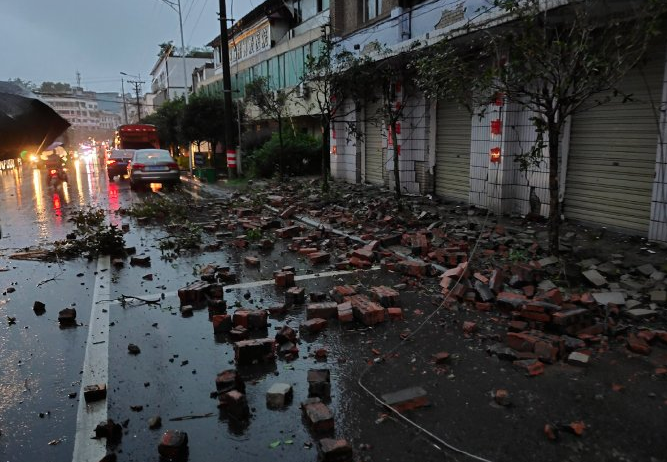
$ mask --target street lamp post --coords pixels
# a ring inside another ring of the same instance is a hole
[[[189,99],[188,96],[188,85],[186,63],[184,40],[183,31],[183,24],[181,10],[181,0],[161,0],[171,8],[178,14],[179,18],[180,33],[181,41],[181,53],[183,68],[184,87],[184,91],[185,103],[187,104]]]
[[[123,107],[125,124],[129,123],[128,122],[127,107],[126,100],[126,96],[124,90],[124,79],[125,78],[121,77],[121,85],[122,95]],[[121,72],[121,76],[125,74]]]

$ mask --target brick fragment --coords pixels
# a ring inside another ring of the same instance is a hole
[[[236,390],[242,393],[246,392],[245,391],[245,384],[243,380],[236,370],[232,369],[223,371],[216,375],[215,384],[216,382],[216,390],[220,393],[224,393],[228,392],[232,390]]]
[[[244,256],[244,261],[247,266],[256,267],[260,265],[260,261],[259,258],[252,256]]]
[[[323,438],[318,441],[319,460],[322,462],[353,462],[353,450],[349,443],[343,439],[339,439]]]
[[[218,407],[226,413],[238,420],[246,420],[249,416],[250,412],[245,394],[237,390],[232,390],[230,391],[219,395],[219,400]]]
[[[403,310],[399,307],[390,307],[388,308],[387,309],[387,314],[390,320],[395,321],[404,319],[403,312]]]
[[[535,376],[540,375],[544,372],[544,364],[539,361],[540,360],[534,359],[526,359],[524,360],[518,360],[513,362],[514,365],[520,368],[525,370],[527,375],[531,377]]]
[[[221,315],[216,315],[212,316],[211,320],[213,325],[213,329],[215,334],[227,333],[231,331],[233,327],[232,317],[226,313]]]
[[[338,304],[335,302],[322,302],[320,303],[311,303],[306,306],[306,319],[313,319],[315,318],[328,319],[337,317],[338,311]]]
[[[102,384],[96,384],[88,385],[84,387],[84,398],[87,403],[92,402],[99,401],[107,398],[107,387],[104,383]]]
[[[206,302],[206,294],[210,286],[209,282],[201,281],[197,281],[191,284],[190,284],[185,287],[178,290],[178,295],[181,305],[198,305]]]
[[[313,264],[318,264],[327,263],[329,262],[331,257],[330,253],[321,251],[311,253],[307,255],[312,265]]]
[[[357,293],[355,288],[351,286],[335,286],[332,290],[330,294],[333,299],[338,303],[342,303],[345,297],[348,297],[354,295]]]
[[[317,433],[326,433],[334,431],[334,418],[332,412],[325,404],[318,400],[309,400],[309,402],[304,403],[302,406],[304,417],[310,429]]]
[[[162,436],[158,445],[158,452],[161,456],[171,460],[179,460],[186,457],[188,450],[188,436],[186,432],[174,430],[167,430]]]
[[[355,258],[355,257],[361,260],[372,263],[375,259],[375,256],[373,251],[369,249],[364,248],[360,248],[360,249],[353,250],[352,255],[351,253],[351,258]]]
[[[327,327],[327,320],[320,318],[315,318],[304,321],[300,325],[300,331],[304,331],[310,334],[315,334],[319,332]]]
[[[279,271],[274,274],[274,282],[277,287],[290,287],[294,286],[294,273],[292,272]]]
[[[289,227],[279,228],[281,229],[276,229],[276,235],[281,238],[287,239],[288,238],[292,238],[300,235],[302,229],[298,226],[287,226]]]
[[[329,400],[331,388],[330,379],[330,371],[327,369],[310,369],[307,373],[307,379],[309,386],[309,397],[317,397],[323,400]]]
[[[651,348],[647,342],[643,339],[639,337],[634,334],[629,334],[626,340],[626,345],[629,350],[633,352],[638,354],[647,355],[651,353]]]
[[[58,315],[58,322],[62,325],[68,326],[69,325],[76,325],[76,308],[67,308],[60,311]]]
[[[296,343],[297,339],[297,335],[295,330],[286,325],[282,327],[276,334],[275,338],[277,343],[282,344],[289,342]]]
[[[382,395],[382,400],[390,406],[399,412],[403,412],[430,405],[430,403],[428,399],[426,391],[422,388],[417,386]]]
[[[352,322],[354,318],[352,306],[350,302],[345,302],[337,305],[337,315],[339,322],[343,323],[347,323]]]
[[[275,341],[270,338],[246,340],[239,341],[234,344],[235,360],[238,365],[245,365],[273,361],[275,358]]]
[[[439,352],[432,356],[436,364],[446,364],[448,361],[449,363],[450,355],[448,352]]]

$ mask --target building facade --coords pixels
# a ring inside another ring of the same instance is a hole
[[[232,96],[236,101],[245,97],[245,85],[260,77],[266,78],[271,89],[275,91],[290,91],[288,112],[293,119],[303,130],[316,131],[317,121],[311,117],[312,109],[309,99],[311,95],[300,86],[308,57],[318,53],[323,26],[329,24],[329,0],[295,0],[283,1],[269,0],[262,3],[236,23],[232,29],[228,43],[230,60]],[[220,54],[220,36],[207,45],[214,47],[214,72],[205,76],[197,83],[198,91],[207,94],[222,94],[223,85],[222,80],[223,75]],[[259,124],[267,122],[257,110],[249,107],[247,116]]]
[[[166,101],[172,100],[182,96],[187,92],[190,93],[192,89],[192,84],[191,80],[194,70],[202,66],[211,61],[212,56],[202,57],[191,57],[187,56],[183,58],[170,53],[160,56],[150,73],[151,77],[151,84],[152,104],[158,107]]]
[[[564,218],[620,230],[647,237],[655,241],[667,242],[667,149],[664,142],[667,131],[664,108],[667,104],[667,46],[663,38],[650,44],[643,67],[630,72],[621,83],[621,89],[634,96],[631,102],[612,102],[576,115],[569,120],[561,141],[560,164],[560,200]],[[450,101],[427,99],[405,81],[399,90],[407,92],[398,141],[401,190],[417,194],[431,194],[462,204],[489,208],[498,213],[526,214],[529,210],[529,195],[532,186],[541,200],[543,216],[549,213],[548,164],[547,160],[523,172],[514,158],[535,141],[536,134],[531,119],[534,115],[511,101],[504,100],[488,106],[482,119]],[[416,46],[429,46],[470,20],[493,21],[493,13],[478,15],[485,2],[472,0],[455,3],[450,1],[342,0],[331,3],[332,32],[339,37],[344,48],[359,55],[373,56],[378,47],[388,47],[395,55]],[[335,179],[393,187],[393,151],[385,122],[377,120],[377,103],[370,101],[348,112],[347,121],[336,121],[332,130],[331,171]],[[361,139],[350,138],[345,129],[346,122],[355,123],[365,135]],[[490,162],[491,148],[501,149],[502,163]],[[492,121],[501,120],[502,132],[492,132]]]

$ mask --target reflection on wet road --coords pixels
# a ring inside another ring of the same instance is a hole
[[[104,171],[100,171],[100,167],[95,160],[79,159],[68,164],[68,180],[54,186],[49,185],[46,171],[25,166],[11,170],[0,171],[0,219],[5,233],[12,236],[16,247],[28,247],[63,238],[66,234],[64,224],[71,212],[89,205],[96,205],[107,202],[105,181],[100,182],[100,177],[104,177]]]

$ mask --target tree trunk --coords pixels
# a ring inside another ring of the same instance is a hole
[[[549,221],[549,250],[554,255],[559,255],[560,215],[559,190],[559,174],[558,170],[559,160],[559,128],[555,122],[549,120],[548,125],[548,132],[549,140],[548,144],[549,164],[549,188],[550,198]]]
[[[280,151],[279,154],[279,180],[282,182],[284,178],[285,165],[284,164],[284,148],[283,143],[282,122],[282,118],[278,118],[277,123],[278,121],[278,130]]]
[[[329,168],[330,139],[330,121],[325,117],[323,117],[321,126],[322,130],[321,157],[322,192],[327,193],[329,190],[328,176]]]
[[[396,120],[391,117],[390,122],[391,137],[393,148],[393,155],[394,169],[393,169],[395,185],[395,199],[399,202],[399,208],[400,206],[401,193],[400,174],[399,170],[398,143],[396,131]]]

